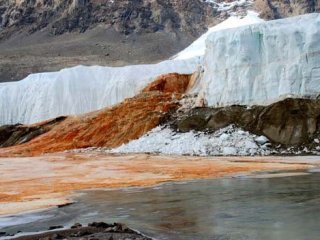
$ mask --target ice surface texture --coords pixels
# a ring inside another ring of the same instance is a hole
[[[136,65],[124,67],[104,67],[94,66],[90,67],[80,66],[72,68],[64,69],[58,72],[33,74],[21,81],[17,82],[0,84],[0,125],[6,124],[25,123],[33,123],[63,115],[80,114],[96,110],[116,104],[122,101],[126,98],[135,96],[141,90],[150,82],[158,76],[162,74],[175,72],[185,74],[193,73],[199,63],[197,58],[186,60],[175,60],[165,61],[158,64],[148,65]]]
[[[267,22],[236,28],[214,32],[207,38],[206,47],[206,53],[204,59],[204,72],[203,77],[200,82],[201,86],[201,92],[200,96],[206,100],[209,106],[226,106],[235,104],[248,105],[266,105],[287,97],[317,97],[320,92],[320,14],[310,14],[297,17]]]

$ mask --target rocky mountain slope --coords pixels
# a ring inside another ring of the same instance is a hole
[[[307,13],[318,12],[320,11],[320,1],[318,0],[288,0],[290,1],[284,0],[256,0],[255,3],[255,7],[261,14],[260,16],[266,19],[276,19],[294,16],[305,14]]]
[[[54,1],[36,0],[32,1],[26,0],[0,0],[0,81],[19,80],[31,73],[46,71],[55,71],[63,68],[81,64],[92,65],[112,65],[116,66],[139,63],[151,63],[168,58],[184,48],[207,30],[208,26],[218,23],[224,17],[209,3],[199,0],[190,1],[186,0],[173,1],[169,0],[131,0],[121,1],[99,0],[59,0]]]

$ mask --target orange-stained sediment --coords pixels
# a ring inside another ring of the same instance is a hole
[[[99,188],[113,188],[135,186],[149,186],[170,181],[181,181],[199,179],[208,179],[232,175],[239,173],[247,173],[255,171],[284,170],[298,170],[305,169],[320,165],[320,157],[257,157],[253,158],[247,157],[198,157],[176,156],[155,156],[143,154],[125,155],[118,155],[91,153],[74,154],[70,153],[61,153],[36,157],[14,158],[0,158],[0,215],[4,215],[45,208],[62,204],[72,201],[73,190],[79,190]]]

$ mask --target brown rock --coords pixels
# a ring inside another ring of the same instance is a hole
[[[178,116],[173,125],[179,130],[184,132],[192,130],[215,130],[234,124],[246,130],[259,135],[266,135],[272,142],[287,145],[298,145],[310,142],[319,131],[320,123],[320,100],[300,99],[286,99],[267,106],[254,106],[249,108],[242,106],[233,106],[213,109],[209,108],[202,108],[194,109],[186,113],[182,116]]]
[[[168,58],[182,50],[207,31],[208,27],[217,24],[223,20],[210,3],[200,0],[156,0],[152,1],[148,0],[54,0],[0,0],[0,82],[5,81],[21,80],[31,73],[53,71],[57,71],[63,68],[79,65],[106,65],[119,66],[146,63],[155,63]]]
[[[58,118],[40,123],[31,125],[20,125],[22,124],[10,125],[0,126],[0,147],[7,147],[28,142],[29,141],[36,137],[49,131],[55,126],[61,122],[66,118],[64,117],[58,117]]]
[[[256,0],[254,5],[257,11],[260,12],[260,16],[265,19],[276,19],[294,16],[320,11],[320,1],[318,0],[301,0],[297,1],[275,0]]]

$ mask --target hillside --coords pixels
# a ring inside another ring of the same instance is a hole
[[[166,0],[129,0],[123,1],[95,0],[82,0],[50,1],[38,0],[34,1],[24,0],[0,0],[0,82],[17,80],[21,80],[31,73],[53,71],[57,71],[63,68],[81,65],[122,66],[132,64],[155,63],[168,58],[185,48],[211,27],[219,23],[235,13],[243,15],[247,9],[252,8],[261,13],[261,17],[268,20],[281,18],[319,11],[319,1],[315,0],[292,1],[276,0],[244,0],[230,1],[178,0],[174,1]]]
[[[33,1],[14,1],[0,0],[0,81],[20,80],[31,73],[47,71],[56,71],[64,68],[82,64],[87,65],[105,65],[120,66],[141,63],[154,63],[168,58],[184,48],[206,31],[208,26],[218,23],[223,18],[211,4],[198,0],[191,1],[183,0],[174,1],[164,0],[151,1],[147,0],[129,0],[125,1],[91,0],[45,1],[41,0]]]

